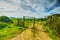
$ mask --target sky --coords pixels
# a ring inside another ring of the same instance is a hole
[[[42,17],[43,18],[53,14],[59,14],[60,12],[60,0],[0,0],[0,15],[5,15],[11,17],[18,17],[29,16],[41,18]]]

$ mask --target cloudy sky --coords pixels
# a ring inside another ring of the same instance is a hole
[[[60,13],[60,0],[0,0],[0,15],[5,15],[11,17],[20,17],[27,16],[40,17],[44,17],[48,16],[52,14]]]

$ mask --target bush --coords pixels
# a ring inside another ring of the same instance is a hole
[[[0,30],[1,30],[7,26],[8,26],[7,23],[1,22],[0,23]]]
[[[45,31],[49,32],[50,37],[54,39],[52,40],[60,40],[60,14],[56,14],[52,15],[46,18],[47,19],[46,21],[45,28],[44,26]]]
[[[0,22],[10,22],[11,21],[10,18],[9,18],[6,16],[1,16],[0,18]]]

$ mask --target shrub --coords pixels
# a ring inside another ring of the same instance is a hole
[[[6,27],[7,25],[8,27],[7,23],[1,22],[0,23],[0,30]]]
[[[0,22],[10,22],[11,21],[10,18],[9,18],[6,16],[1,16],[0,18]]]

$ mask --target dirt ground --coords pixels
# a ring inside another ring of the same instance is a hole
[[[9,40],[52,40],[48,35],[45,31],[44,33],[43,27],[39,24],[35,24],[35,30],[36,31],[32,32],[32,28],[34,27],[30,26],[28,27],[30,28],[28,28],[20,34],[17,36]]]

